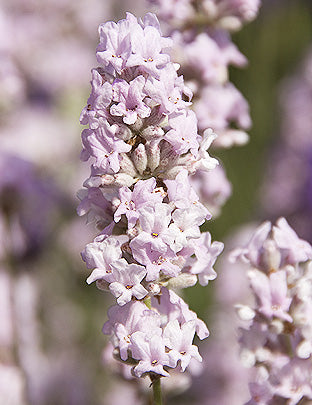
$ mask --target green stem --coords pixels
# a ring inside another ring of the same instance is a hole
[[[162,405],[161,385],[161,381],[160,377],[154,380],[152,384],[153,388],[153,405]]]
[[[143,300],[143,301],[146,306],[150,309],[151,309],[151,297],[148,297]]]

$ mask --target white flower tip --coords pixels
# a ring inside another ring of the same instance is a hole
[[[255,365],[256,357],[255,359],[255,354],[251,351],[247,349],[243,349],[240,354],[240,358],[242,363],[244,367],[249,368],[253,367]]]
[[[312,352],[312,346],[310,341],[304,340],[298,346],[296,350],[296,354],[297,354],[299,358],[306,359],[310,357]]]
[[[236,307],[235,308],[237,312],[237,313],[241,320],[246,321],[252,320],[255,316],[255,312],[253,309],[246,305],[242,305],[238,304],[234,306]]]
[[[195,275],[184,273],[182,273],[176,277],[171,278],[168,283],[168,288],[177,289],[181,289],[190,287],[194,286],[197,282],[197,276]]]

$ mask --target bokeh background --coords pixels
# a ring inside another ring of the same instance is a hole
[[[107,339],[101,333],[107,309],[113,302],[110,296],[85,283],[88,273],[80,258],[80,251],[96,234],[94,227],[75,214],[78,201],[76,194],[89,170],[78,158],[81,150],[79,116],[90,91],[90,70],[96,64],[95,51],[98,40],[97,27],[101,22],[123,18],[127,10],[140,17],[149,9],[143,0],[128,1],[90,0],[28,0],[1,1],[0,6],[0,312],[0,403],[6,405],[95,404],[104,405],[124,403],[121,395],[127,395],[128,403],[145,404],[143,397],[136,397],[135,383],[124,383],[115,376],[117,372],[103,351]],[[232,37],[249,62],[245,69],[231,69],[230,78],[249,102],[253,125],[250,131],[250,142],[245,146],[213,151],[222,162],[233,187],[233,193],[219,216],[207,225],[214,238],[235,246],[236,238],[231,236],[243,225],[284,215],[302,237],[312,241],[312,0],[265,0],[258,18]],[[185,297],[191,307],[207,322],[212,335],[221,331],[227,320],[217,316],[222,299],[222,286],[217,279],[206,287],[196,286],[185,291]],[[234,405],[234,399],[217,399],[204,390],[205,381],[212,378],[207,372],[194,382],[195,391],[189,390],[181,396],[168,393],[168,403],[186,403]],[[201,351],[208,356],[207,364],[214,369],[219,360],[211,355],[209,338]],[[227,376],[213,379],[216,390],[225,390]],[[219,262],[220,272],[226,272],[226,264]],[[221,372],[227,373],[224,363]],[[236,361],[229,356],[227,362]],[[225,302],[228,290],[223,293]]]

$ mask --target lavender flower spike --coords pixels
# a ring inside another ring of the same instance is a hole
[[[277,403],[285,403],[293,405],[310,402],[312,398],[311,374],[312,370],[312,319],[310,315],[312,299],[312,249],[309,243],[300,239],[284,218],[280,218],[274,227],[268,221],[260,226],[245,249],[237,250],[231,259],[241,260],[249,266],[248,274],[251,292],[254,297],[254,304],[250,306],[245,306],[243,311],[238,312],[244,322],[241,332],[240,342],[243,355],[250,365],[255,369],[250,384],[250,390],[252,398],[246,405],[261,403],[268,405],[273,405]],[[250,312],[248,319],[244,316]]]
[[[147,14],[142,22],[129,13],[125,19],[116,23],[110,22],[100,25],[100,43],[97,49],[97,58],[100,66],[92,71],[91,94],[81,116],[81,122],[89,127],[82,131],[82,160],[91,162],[91,176],[84,182],[85,190],[80,192],[81,198],[79,213],[95,219],[101,233],[82,251],[82,257],[92,274],[86,279],[89,284],[95,281],[99,289],[111,292],[117,303],[107,311],[109,319],[104,325],[103,333],[110,336],[114,355],[127,367],[131,364],[133,375],[139,378],[149,376],[154,384],[159,383],[160,377],[169,377],[173,370],[184,372],[192,360],[202,361],[198,349],[192,342],[196,332],[202,340],[209,335],[207,327],[178,295],[169,288],[185,288],[199,281],[204,286],[217,275],[212,267],[224,244],[217,242],[212,243],[210,234],[201,235],[200,227],[211,215],[191,185],[190,178],[199,168],[209,171],[217,166],[217,160],[209,156],[208,149],[216,135],[211,131],[206,132],[204,138],[199,135],[196,114],[189,109],[191,92],[184,84],[183,77],[177,75],[177,65],[171,62],[169,52],[173,40],[162,36],[157,18],[152,14]]]

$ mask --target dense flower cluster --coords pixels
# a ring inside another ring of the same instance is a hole
[[[139,377],[147,373],[168,376],[168,368],[174,368],[179,364],[183,372],[192,358],[201,360],[196,346],[192,345],[195,330],[201,339],[208,336],[207,327],[170,288],[177,289],[193,285],[199,280],[201,285],[205,285],[217,275],[212,267],[224,244],[212,241],[209,232],[201,234],[199,227],[211,216],[190,184],[189,177],[199,169],[209,170],[216,167],[217,161],[209,156],[207,150],[216,135],[208,128],[202,138],[197,132],[197,120],[195,114],[189,109],[191,92],[184,84],[183,77],[177,74],[178,66],[171,62],[168,51],[172,40],[162,37],[157,19],[153,14],[147,14],[143,21],[139,21],[129,12],[124,20],[102,24],[99,29],[100,39],[96,54],[100,66],[92,71],[92,92],[81,115],[81,123],[89,126],[82,133],[83,150],[81,156],[83,160],[92,160],[91,175],[84,183],[85,189],[80,192],[81,203],[78,208],[79,215],[87,214],[89,220],[94,219],[102,232],[81,252],[87,267],[93,270],[87,281],[91,283],[95,281],[100,289],[109,290],[117,299],[117,305],[109,309],[109,320],[104,326],[104,333],[111,335],[115,350],[122,361],[135,362],[134,374]]]
[[[154,7],[161,20],[165,23],[168,32],[174,40],[174,46],[171,52],[174,58],[181,66],[181,71],[188,85],[194,93],[192,109],[197,114],[199,133],[203,134],[208,128],[212,128],[219,136],[213,141],[213,147],[229,148],[235,145],[245,144],[248,140],[247,132],[251,125],[248,103],[234,85],[230,82],[228,70],[230,64],[242,68],[248,61],[231,41],[230,31],[241,29],[243,24],[252,20],[256,17],[260,4],[260,0],[202,0],[198,1],[188,0],[169,1],[157,0],[148,0]],[[202,203],[215,214],[220,214],[220,208],[231,194],[231,186],[226,176],[223,166],[219,165],[212,175],[204,173],[200,170],[191,179],[193,185],[200,196]],[[213,179],[218,178],[218,187],[216,190]]]
[[[312,396],[311,376],[312,370],[311,356],[312,352],[311,338],[312,334],[311,314],[312,290],[311,264],[312,254],[312,248],[309,243],[299,238],[284,218],[280,218],[274,227],[267,221],[258,228],[246,248],[235,250],[231,255],[232,260],[241,260],[249,266],[248,275],[251,290],[254,297],[254,305],[237,305],[239,317],[246,323],[241,330],[240,342],[242,359],[247,366],[254,367],[255,373],[249,386],[252,398],[247,405],[263,404],[270,405],[278,403],[292,405],[302,403],[302,399],[311,400]]]
[[[198,125],[201,132],[210,127],[218,133],[218,138],[213,144],[222,147],[229,147],[235,144],[244,144],[248,139],[246,131],[251,125],[247,103],[241,94],[229,80],[228,73],[228,65],[234,65],[240,67],[244,66],[247,61],[231,41],[229,31],[240,29],[243,23],[250,21],[256,17],[260,4],[260,0],[225,0],[221,1],[209,0],[194,1],[190,0],[169,1],[155,0],[149,1],[156,6],[161,19],[169,25],[169,31],[174,39],[175,45],[173,51],[175,59],[180,63],[186,80],[190,85],[195,95],[193,108],[198,118]]]

